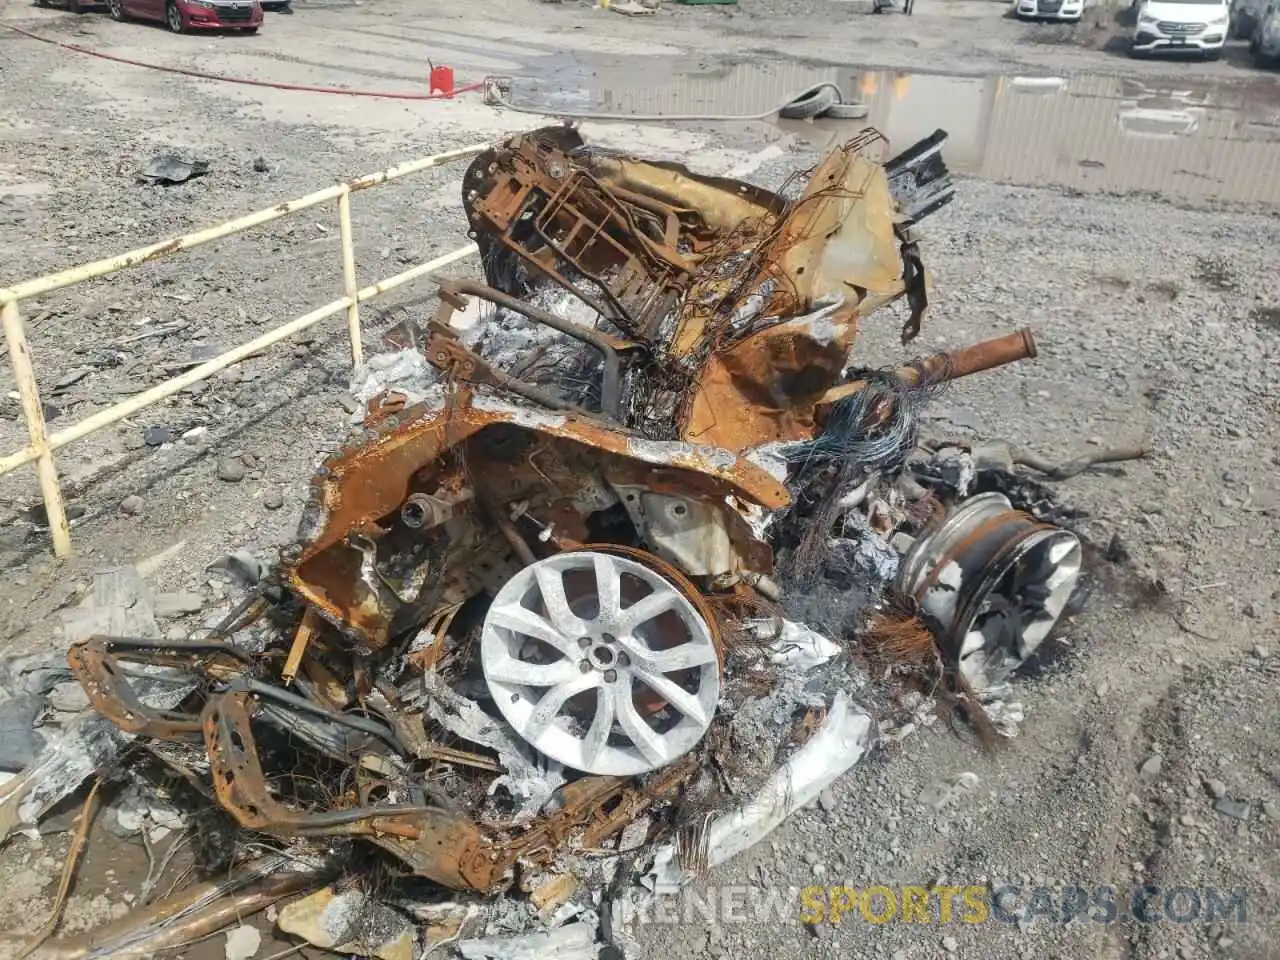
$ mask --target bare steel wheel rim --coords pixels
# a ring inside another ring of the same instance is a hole
[[[719,661],[711,629],[679,587],[635,560],[589,551],[558,554],[522,569],[497,593],[484,622],[481,646],[482,667],[492,698],[515,731],[540,752],[574,769],[594,774],[630,776],[666,766],[693,748],[709,729],[720,693]]]

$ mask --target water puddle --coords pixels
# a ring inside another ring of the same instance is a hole
[[[829,80],[870,108],[866,121],[776,122],[779,127],[803,136],[819,149],[846,138],[868,123],[883,133],[900,149],[940,127],[949,131],[947,161],[958,173],[1007,183],[1067,187],[1084,191],[1147,192],[1194,200],[1220,199],[1280,205],[1280,82],[1262,73],[1246,82],[1142,82],[1105,75],[1078,74],[1059,78],[985,77],[814,67],[797,64],[719,64],[646,57],[598,64],[578,58],[547,58],[537,77],[517,80],[514,93],[517,101],[565,111],[597,111],[627,115],[742,115],[763,113],[806,85]]]

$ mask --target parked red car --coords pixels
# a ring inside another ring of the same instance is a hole
[[[264,16],[261,0],[108,0],[112,17],[119,22],[129,19],[153,20],[163,22],[175,33],[206,29],[230,29],[254,33],[262,24]]]

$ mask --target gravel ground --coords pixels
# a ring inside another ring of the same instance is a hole
[[[710,879],[717,889],[889,885],[1244,887],[1249,923],[864,923],[802,925],[794,897],[785,922],[646,924],[640,934],[648,956],[1063,957],[1172,958],[1280,956],[1274,940],[1280,774],[1275,702],[1280,559],[1280,278],[1273,263],[1280,227],[1272,208],[1186,207],[1178,196],[1101,196],[962,181],[955,204],[931,220],[924,253],[935,291],[922,349],[945,349],[1031,325],[1041,349],[1037,360],[958,383],[933,406],[930,435],[1000,438],[1053,459],[1112,444],[1152,443],[1151,459],[1061,483],[1062,496],[1091,514],[1086,531],[1100,545],[1118,536],[1134,559],[1063,632],[1060,656],[1020,689],[1028,717],[1017,739],[989,753],[936,725],[873,757],[764,844]],[[34,276],[265,206],[357,174],[532,124],[465,100],[434,104],[356,100],[215,85],[86,58],[0,32],[0,283]],[[1129,63],[1094,42],[1028,43],[1044,33],[1003,19],[1002,4],[921,2],[915,17],[867,17],[855,3],[814,0],[666,9],[654,18],[632,20],[570,2],[297,3],[298,16],[271,19],[259,38],[178,38],[148,27],[9,4],[0,19],[82,45],[157,62],[294,82],[421,89],[428,59],[453,62],[461,80],[489,71],[553,75],[569,62],[630,55],[641,78],[665,57],[804,60],[980,73],[1089,70],[1200,82],[1242,76],[1235,53],[1220,64]],[[59,460],[74,508],[76,556],[61,566],[50,562],[29,471],[0,477],[0,637],[12,653],[61,643],[55,613],[85,592],[94,571],[183,546],[151,576],[158,592],[194,591],[209,611],[225,588],[206,568],[241,546],[265,558],[292,536],[311,468],[346,433],[347,344],[336,323],[257,358],[66,450]],[[187,256],[47,296],[27,310],[54,430],[338,294],[336,217],[319,209]],[[359,271],[366,280],[465,242],[453,169],[356,198]],[[767,125],[651,127],[612,123],[588,129],[610,142],[723,173],[773,143],[790,152],[797,143]],[[0,860],[0,914],[10,935],[35,929],[53,893],[63,846],[19,838]],[[136,878],[93,855],[68,915],[77,928],[119,912]],[[149,155],[173,147],[210,159],[211,174],[174,188],[137,185],[134,172]],[[897,319],[886,313],[868,322],[857,347],[861,363],[898,362]],[[0,447],[14,449],[23,437],[17,405],[0,397]],[[963,772],[978,779],[938,811],[929,800]],[[753,173],[766,181],[804,153]],[[127,340],[181,322],[172,334]]]

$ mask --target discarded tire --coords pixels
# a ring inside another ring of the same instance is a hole
[[[833,84],[826,83],[817,85],[802,93],[779,110],[780,117],[787,119],[813,119],[823,114],[841,101],[841,94]]]
[[[823,119],[863,119],[868,116],[869,109],[865,103],[850,103],[838,102],[827,108],[818,118]]]

